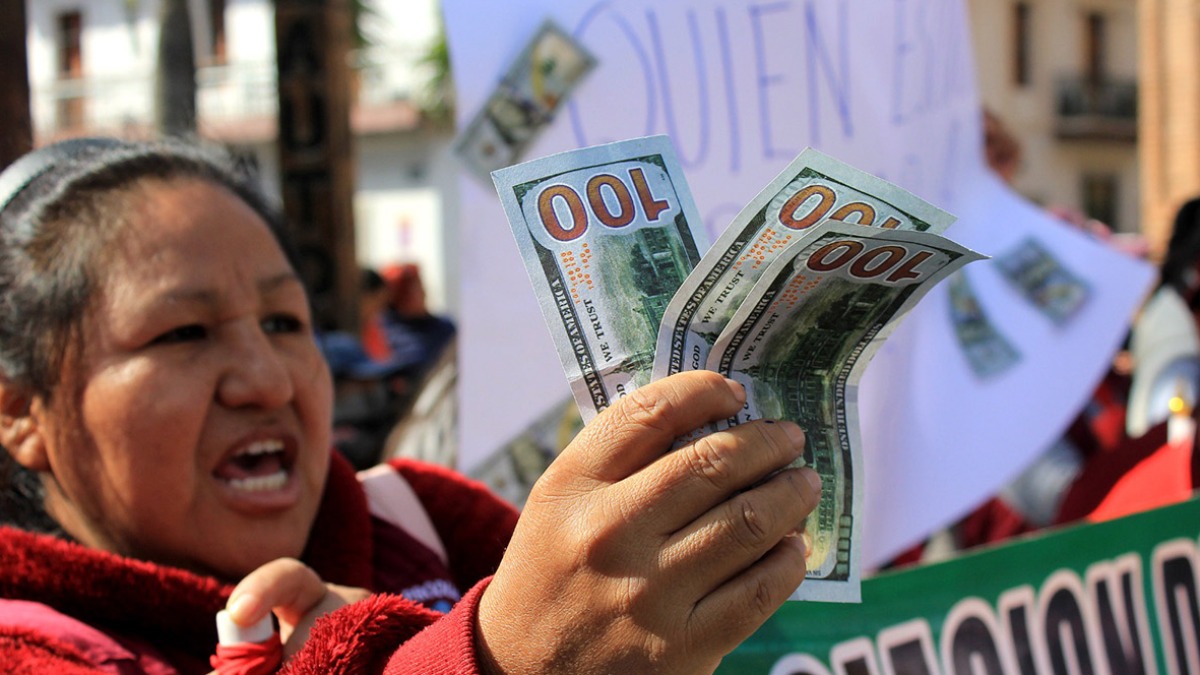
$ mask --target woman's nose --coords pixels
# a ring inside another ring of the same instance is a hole
[[[232,408],[251,407],[270,409],[281,407],[291,400],[294,392],[291,374],[284,356],[266,333],[257,324],[252,327],[240,327],[228,336],[232,344],[218,388],[218,399],[224,405]]]

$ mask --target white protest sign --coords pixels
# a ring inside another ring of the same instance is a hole
[[[897,3],[884,0],[682,0],[667,3],[650,0],[443,0],[461,123],[482,105],[505,68],[545,18],[553,18],[595,55],[599,63],[524,159],[579,147],[661,133],[671,136],[711,240],[716,238],[737,211],[807,145],[899,185],[961,217],[948,236],[985,254],[997,255],[1032,233],[1092,289],[1087,303],[1067,326],[1050,327],[988,269],[976,289],[990,316],[1026,357],[1003,376],[980,382],[968,368],[955,342],[944,289],[935,289],[891,337],[865,374],[860,402],[866,463],[866,548],[868,561],[879,563],[994,492],[1061,432],[1101,376],[1150,277],[1148,269],[1057,225],[991,181],[982,161],[980,121],[965,3],[961,0]],[[568,388],[497,197],[490,186],[464,173],[461,210],[462,297],[460,402],[463,469],[472,467],[552,405],[568,396]]]
[[[1134,312],[1154,278],[1153,269],[1050,218],[989,175],[973,183],[964,201],[952,207],[961,218],[946,234],[965,246],[1000,257],[1032,236],[1052,252],[1059,263],[1085,280],[1089,296],[1072,320],[1059,327],[1025,299],[999,274],[995,260],[975,263],[965,270],[991,323],[1018,349],[1021,358],[1013,368],[984,380],[974,375],[958,342],[950,318],[947,283],[933,289],[887,341],[862,379],[860,412],[865,446],[867,559],[879,562],[915,542],[950,514],[963,513],[1010,480],[1063,432],[1087,401],[1121,343]]]

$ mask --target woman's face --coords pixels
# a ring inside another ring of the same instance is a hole
[[[235,579],[274,558],[301,554],[317,509],[328,469],[332,398],[329,372],[315,344],[305,291],[262,218],[231,192],[204,180],[179,179],[168,182],[152,181],[137,188],[130,202],[138,205],[109,247],[83,327],[74,386],[66,385],[39,422],[53,479],[47,486],[47,508],[71,535],[93,547]],[[75,405],[74,415],[60,408]]]

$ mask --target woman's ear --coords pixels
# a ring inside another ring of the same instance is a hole
[[[0,443],[9,453],[17,463],[30,470],[40,472],[48,471],[50,467],[42,429],[39,423],[40,415],[36,414],[36,410],[41,408],[40,399],[32,398],[4,379],[0,377]]]

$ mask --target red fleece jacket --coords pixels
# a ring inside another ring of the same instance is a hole
[[[10,673],[205,673],[216,644],[215,613],[222,608],[233,587],[219,580],[83,547],[77,544],[9,528],[0,528],[0,663]],[[381,593],[327,615],[317,622],[304,648],[283,666],[283,673],[397,673],[464,674],[478,672],[474,650],[476,605],[488,578],[498,564],[516,522],[517,512],[481,486],[443,468],[399,459],[392,464],[410,484],[427,511],[446,550],[453,584],[469,593],[445,616],[395,594]],[[407,580],[375,570],[375,560],[396,559],[396,546],[421,547],[414,555],[428,555],[428,551],[410,539],[380,533],[350,466],[335,453],[328,484],[303,560],[329,582],[379,590],[375,579],[388,578],[401,585]]]

